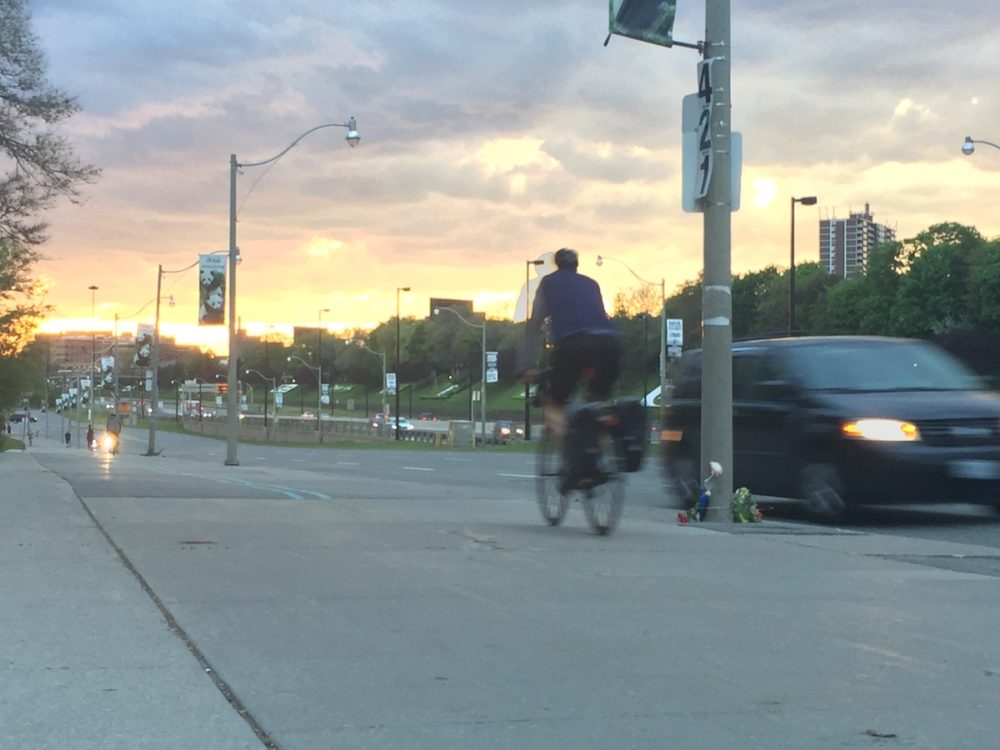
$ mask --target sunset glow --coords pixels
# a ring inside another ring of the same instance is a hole
[[[356,118],[362,142],[350,149],[337,126],[310,134],[274,163],[241,169],[237,179],[237,243],[244,261],[237,269],[237,318],[250,333],[316,325],[320,308],[329,331],[373,327],[395,315],[395,287],[412,287],[401,299],[402,316],[425,316],[430,296],[469,299],[492,317],[510,317],[524,281],[525,260],[567,245],[581,251],[581,271],[597,278],[609,299],[637,283],[621,264],[594,265],[598,253],[619,259],[645,278],[666,278],[668,292],[696,277],[702,267],[703,216],[681,211],[681,98],[695,90],[697,55],[617,38],[603,49],[608,7],[567,2],[476,6],[472,25],[448,3],[401,1],[392,10],[399,32],[388,33],[378,4],[355,4],[348,15],[329,3],[303,2],[293,8],[257,0],[235,5],[108,0],[105,23],[93,24],[86,4],[55,0],[34,7],[33,21],[54,84],[77,97],[82,109],[64,131],[83,159],[104,169],[77,206],[62,201],[44,217],[51,225],[39,273],[54,313],[41,330],[110,330],[153,321],[158,266],[165,268],[162,333],[226,353],[226,327],[197,327],[197,271],[175,272],[194,263],[199,253],[226,251],[228,244],[228,155],[248,163],[268,160],[314,126]],[[732,225],[732,272],[787,265],[789,197],[816,194],[819,204],[796,211],[800,261],[818,259],[818,221],[870,205],[875,218],[907,238],[943,220],[973,225],[988,237],[999,235],[1000,152],[985,147],[968,158],[960,152],[965,135],[997,141],[1000,109],[989,67],[968,62],[995,57],[994,4],[973,0],[980,12],[947,14],[899,33],[910,4],[897,0],[871,5],[799,2],[776,13],[763,6],[733,8],[733,128],[743,134],[742,203]],[[679,12],[677,34],[695,39],[704,27],[696,12]],[[937,50],[933,67],[912,64],[929,49]],[[88,285],[98,285],[93,316]]]

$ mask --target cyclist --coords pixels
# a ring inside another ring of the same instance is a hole
[[[588,401],[607,401],[619,373],[621,356],[620,333],[616,325],[608,318],[599,286],[596,281],[578,272],[579,256],[574,249],[562,248],[555,253],[556,271],[542,278],[539,284],[524,339],[519,351],[518,368],[524,380],[534,380],[538,373],[533,367],[541,347],[543,322],[548,318],[550,337],[553,344],[551,380],[543,401],[543,415],[547,429],[561,442],[565,429],[565,405],[584,372],[588,371],[587,396]]]

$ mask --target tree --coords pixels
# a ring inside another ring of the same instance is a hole
[[[643,313],[659,315],[661,304],[660,291],[656,285],[644,284],[618,292],[614,298],[613,317],[634,317]]]
[[[78,111],[77,102],[45,81],[45,61],[30,27],[30,17],[25,0],[0,0],[0,147],[10,167],[0,178],[0,356],[13,356],[19,353],[31,338],[37,319],[46,309],[33,273],[34,264],[41,258],[38,248],[46,239],[46,224],[38,220],[38,214],[51,207],[59,196],[77,202],[79,185],[95,181],[100,171],[77,160],[67,140],[52,129]]]

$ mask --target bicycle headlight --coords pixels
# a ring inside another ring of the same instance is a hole
[[[909,422],[891,419],[879,418],[865,418],[846,422],[841,425],[841,431],[844,436],[855,439],[882,442],[912,442],[921,440],[919,430],[916,425]]]

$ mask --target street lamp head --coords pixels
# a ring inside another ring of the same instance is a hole
[[[971,136],[966,136],[965,140],[962,146],[962,153],[967,156],[969,156],[973,154],[975,150],[974,142]]]
[[[399,287],[398,289],[397,287],[397,292],[407,292],[411,291],[411,287]]]
[[[809,206],[817,204],[817,196],[806,196],[808,197],[796,198],[792,198],[793,203],[799,203],[805,206]]]
[[[346,138],[349,146],[353,148],[357,146],[361,139],[357,129],[356,121],[354,117],[350,117],[347,124],[348,132]]]

